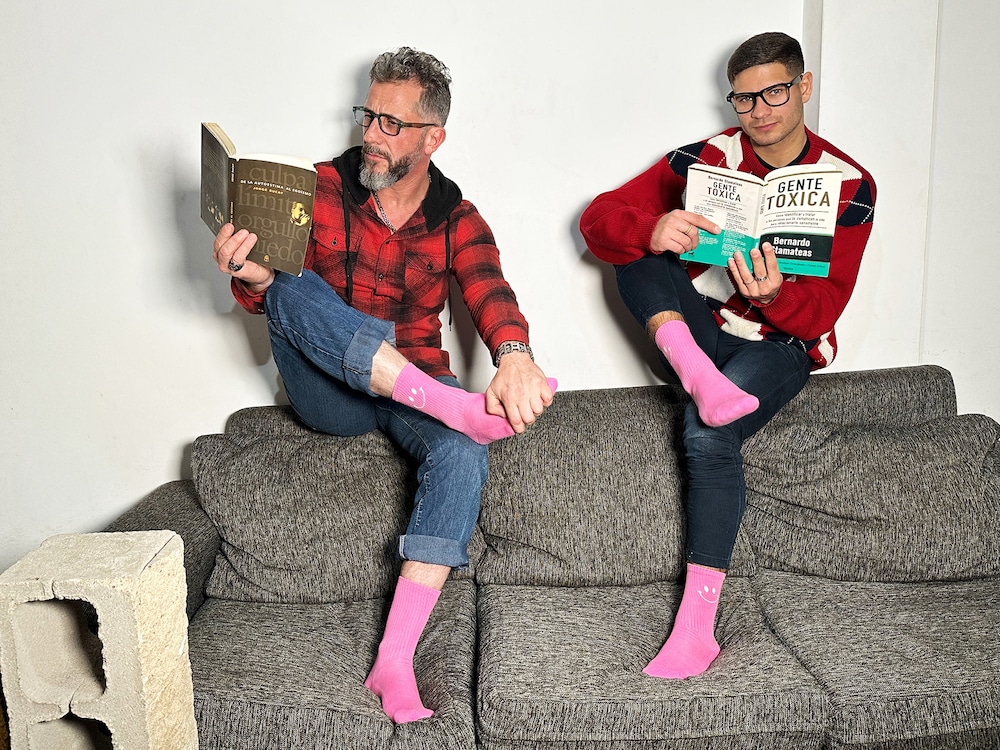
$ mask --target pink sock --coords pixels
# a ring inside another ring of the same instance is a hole
[[[659,652],[642,672],[653,677],[681,679],[703,673],[719,653],[720,649],[714,635],[714,626],[720,592],[726,576],[724,572],[688,563],[684,592],[671,634]]]
[[[432,716],[433,712],[423,706],[416,684],[413,661],[416,646],[440,593],[436,590],[399,577],[375,663],[364,685],[381,699],[383,711],[397,724],[415,721]]]
[[[473,393],[443,384],[428,375],[409,362],[403,369],[394,384],[392,396],[393,400],[434,417],[449,427],[466,435],[475,441],[484,445],[498,439],[515,435],[514,431],[507,418],[487,413],[485,394]],[[554,379],[548,378],[549,385],[555,391],[557,383]]]
[[[708,426],[719,427],[734,421],[756,410],[759,405],[758,399],[739,388],[720,372],[712,361],[698,346],[684,321],[671,320],[658,327],[654,338],[656,344],[678,376],[684,389],[689,393],[697,406],[701,418]]]

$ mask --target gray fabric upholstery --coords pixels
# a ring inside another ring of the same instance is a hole
[[[295,603],[349,601],[381,597],[390,591],[400,568],[393,552],[394,539],[406,528],[407,506],[414,490],[409,469],[381,432],[354,438],[336,438],[302,430],[299,434],[276,436],[242,434],[202,436],[195,441],[192,456],[194,480],[206,511],[218,528],[222,539],[221,553],[208,583],[208,596],[246,601]]]
[[[200,750],[468,750],[475,746],[473,714],[473,659],[476,634],[475,584],[468,580],[447,582],[414,656],[415,671],[424,704],[436,712],[431,719],[397,727],[381,710],[379,700],[362,685],[374,660],[389,603],[382,599],[345,603],[313,604],[267,604],[208,599],[191,623],[189,647],[195,695]]]
[[[668,635],[681,593],[685,528],[679,428],[687,396],[670,386],[560,392],[550,410],[522,436],[493,443],[480,523],[469,549],[473,567],[449,581],[417,650],[417,682],[433,719],[395,727],[362,684],[374,657],[399,564],[393,546],[409,515],[415,470],[382,435],[335,439],[303,428],[286,407],[254,407],[233,414],[224,435],[200,437],[193,449],[194,480],[160,487],[111,529],[170,528],[183,536],[189,579],[190,645],[201,750],[332,748],[547,750],[998,750],[1000,738],[1000,426],[983,416],[957,415],[953,382],[946,369],[925,367],[813,375],[802,392],[744,446],[749,505],[721,602],[715,633],[724,650],[704,675],[682,681],[649,679],[640,672]]]
[[[830,695],[830,735],[833,747],[869,750],[916,748],[999,748],[1000,740],[1000,578],[958,582],[898,583],[843,582],[782,572],[762,571],[754,582],[765,614],[780,638]]]
[[[114,520],[105,531],[116,532],[169,529],[181,536],[184,548],[184,564],[186,575],[187,601],[187,614],[190,619],[203,602],[206,584],[214,565],[221,541],[216,529],[202,508],[192,480],[177,480],[162,485],[142,499],[138,504]]]
[[[893,581],[925,581],[963,579],[1000,575],[1000,536],[997,532],[1000,504],[1000,425],[983,415],[943,417],[907,427],[845,426],[833,423],[789,424],[768,429],[745,452],[748,498],[745,527],[761,566],[844,580]]]
[[[416,484],[415,469],[380,432],[354,437],[334,437],[309,430],[295,421],[288,410],[270,406],[243,410],[231,418],[226,435],[204,435],[195,441],[192,453],[194,479],[203,507],[222,535],[221,551],[206,588],[209,596],[246,601],[289,603],[352,601],[382,597],[392,591],[401,565],[396,550],[398,537],[406,528]],[[477,543],[470,543],[470,560],[476,555]]]
[[[685,515],[683,509],[683,480],[679,462],[681,420],[687,396],[669,385],[637,388],[561,392],[541,419],[523,435],[490,445],[490,475],[484,492],[479,524],[487,547],[476,572],[480,583],[569,586],[631,585],[678,579],[684,570]],[[740,540],[733,558],[732,575],[742,575],[752,570],[753,562],[745,543]]]
[[[934,365],[833,373],[819,372],[812,375],[801,392],[774,417],[762,431],[792,423],[803,425],[818,422],[830,422],[842,425],[872,425],[903,426],[920,423],[940,417],[951,416],[957,413],[955,386],[950,371]]]
[[[641,747],[684,748],[745,748],[803,750],[822,747],[828,707],[823,690],[767,629],[755,604],[748,579],[729,579],[718,617],[717,636],[724,651],[704,676],[690,680],[662,680],[646,676],[640,671],[658,651],[669,631],[682,589],[675,583],[657,583],[638,586],[575,588],[487,585],[480,589],[479,721],[481,746],[488,749],[569,747],[578,748]]]
[[[233,413],[227,420],[225,430],[226,434],[252,436],[257,437],[290,435],[297,436],[313,431],[306,427],[294,416],[293,410],[288,406],[259,406],[241,409]]]

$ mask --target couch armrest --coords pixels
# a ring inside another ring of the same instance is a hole
[[[162,485],[142,499],[138,504],[114,520],[105,530],[113,532],[167,529],[180,535],[184,544],[184,559],[187,587],[187,612],[189,620],[205,600],[205,587],[209,576],[214,567],[221,540],[217,530],[201,506],[192,480],[176,480]]]

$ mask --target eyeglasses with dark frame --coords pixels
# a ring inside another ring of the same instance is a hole
[[[354,106],[353,110],[354,118],[357,124],[367,131],[373,122],[377,120],[381,131],[388,136],[397,136],[403,128],[419,128],[436,126],[436,123],[413,123],[403,121],[391,115],[383,113],[376,113],[362,106]]]
[[[743,92],[737,93],[732,91],[727,95],[726,99],[733,107],[737,114],[746,114],[752,112],[756,105],[758,97],[771,107],[778,107],[787,103],[790,98],[790,88],[801,81],[803,74],[799,74],[792,81],[773,85],[756,92]]]

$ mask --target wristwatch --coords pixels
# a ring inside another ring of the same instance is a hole
[[[507,341],[500,344],[497,348],[493,356],[493,363],[495,367],[499,366],[500,359],[506,354],[513,352],[524,352],[528,353],[533,362],[534,360],[533,354],[530,346],[520,341]]]

